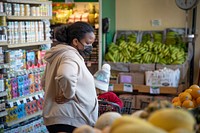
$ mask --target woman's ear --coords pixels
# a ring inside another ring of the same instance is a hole
[[[78,46],[78,42],[79,42],[77,38],[75,38],[72,40],[72,44],[77,47]]]

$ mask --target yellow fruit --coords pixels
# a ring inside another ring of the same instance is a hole
[[[196,88],[192,89],[192,90],[191,94],[194,99],[198,98],[199,96],[200,98],[200,88]]]
[[[172,130],[168,133],[196,133],[189,130],[184,128],[183,128],[177,128]]]
[[[197,107],[198,106],[200,106],[200,98],[199,96],[196,100]]]
[[[172,130],[180,127],[181,128],[185,128],[193,132],[196,121],[192,115],[186,110],[180,109],[176,109],[166,108],[168,109],[164,109],[158,110],[152,113],[148,119],[148,121],[154,125],[163,129],[167,131],[171,131]]]
[[[195,107],[194,103],[190,100],[186,100],[182,103],[182,107],[189,108],[194,108]]]
[[[181,107],[182,103],[179,101],[175,102],[173,104],[174,107]]]
[[[198,85],[195,84],[191,86],[190,85],[189,89],[193,89],[191,90],[198,88],[200,88]]]
[[[194,108],[197,107],[197,101],[194,99],[192,99],[193,105],[194,103]]]
[[[114,130],[113,130],[109,133],[167,133],[167,132],[159,128],[153,126],[149,127],[149,126],[146,127],[145,125],[131,124],[126,124],[128,125],[123,125],[118,127]]]
[[[102,131],[102,133],[110,133],[110,128],[112,127],[109,126],[105,127]]]
[[[114,129],[123,125],[132,124],[134,125],[135,124],[147,126],[151,126],[148,122],[138,117],[136,117],[128,115],[125,115],[121,117],[116,119],[111,126],[111,131],[116,130]]]
[[[192,91],[192,89],[187,89],[183,92],[186,92],[191,93]]]
[[[96,122],[94,127],[101,130],[105,128],[106,126],[110,126],[113,122],[114,120],[122,116],[120,115],[122,114],[120,114],[116,112],[107,112],[103,114],[98,118],[97,122]]]
[[[180,101],[179,97],[175,97],[172,99],[172,103]]]
[[[192,95],[191,97],[190,93],[186,92],[183,92],[179,94],[179,98],[181,102],[185,101],[186,100],[191,100],[192,99]]]

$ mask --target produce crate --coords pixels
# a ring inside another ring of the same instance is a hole
[[[104,65],[106,63],[110,65],[111,66],[111,70],[113,70],[123,72],[129,72],[130,68],[129,70],[129,63],[125,63],[119,62],[116,63],[112,62],[106,62],[105,60]]]
[[[139,72],[152,71],[156,70],[156,68],[155,64],[135,64],[131,63],[130,65],[129,63],[129,68],[130,72]]]
[[[140,32],[136,30],[120,30],[116,31],[116,32],[114,36],[113,41],[115,44],[117,40],[118,39],[122,36],[124,36],[126,41],[128,40],[127,37],[132,34],[136,36],[136,43],[138,43],[140,38],[139,36]]]

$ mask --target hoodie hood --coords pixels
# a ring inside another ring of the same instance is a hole
[[[44,57],[45,61],[49,62],[50,64],[54,59],[55,58],[60,55],[61,55],[66,52],[67,53],[71,51],[77,52],[76,53],[80,56],[81,56],[77,50],[71,46],[66,45],[62,44],[58,44],[60,45],[55,45],[57,46],[53,47],[48,51],[46,53]]]

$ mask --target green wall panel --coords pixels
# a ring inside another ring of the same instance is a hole
[[[115,8],[116,3],[115,5],[115,0],[102,0],[102,18],[108,17],[109,19],[110,17],[110,30],[108,34],[107,32],[107,41],[106,41],[108,45],[111,41],[112,42],[113,37],[115,32],[116,23],[115,20],[115,16],[116,16],[115,12],[116,6]]]
[[[106,37],[105,42],[106,46],[105,44],[106,48],[112,41],[116,30],[116,20],[115,22],[116,15],[115,10],[116,12],[116,0],[102,0],[102,18],[108,17],[110,20],[110,28],[109,32],[105,35],[104,35],[102,39],[103,41],[105,36]],[[102,47],[102,52],[105,53],[105,50],[107,49],[103,49]],[[102,58],[104,61],[104,53],[102,56],[103,56]]]

